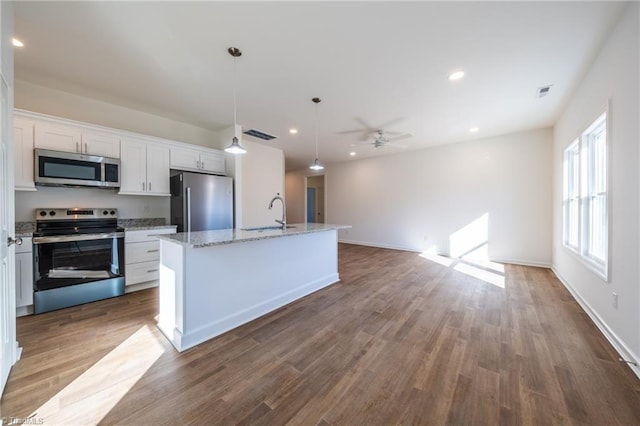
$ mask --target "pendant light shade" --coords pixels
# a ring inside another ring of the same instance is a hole
[[[318,156],[318,105],[322,100],[319,98],[313,98],[312,100],[316,105],[316,110],[315,143],[315,158],[314,162],[310,165],[309,169],[316,171],[324,170],[324,166],[320,162]]]
[[[237,127],[237,110],[236,87],[236,62],[237,58],[241,56],[242,52],[238,48],[230,47],[227,52],[234,58],[234,73],[233,90],[234,112],[234,134]],[[243,154],[248,151],[240,144],[238,138],[234,135],[232,142],[224,149],[226,153],[239,154]]]

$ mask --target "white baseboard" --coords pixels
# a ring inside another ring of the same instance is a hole
[[[341,243],[357,245],[372,247],[397,250],[415,252],[419,253],[423,251],[414,247],[413,248],[409,247],[398,246],[381,244],[366,242],[351,240],[339,239],[338,242]]]
[[[159,283],[158,280],[151,280],[153,281],[149,281],[136,284],[128,285],[125,288],[125,293],[129,293],[133,292],[150,288],[157,287]]]
[[[531,261],[527,260],[517,259],[492,258],[489,259],[493,262],[500,263],[512,264],[526,266],[538,267],[547,268],[551,269],[551,264],[548,262]]]
[[[624,360],[635,362],[637,365],[628,364],[632,371],[640,378],[640,360],[635,355],[606,323],[590,305],[587,301],[583,299],[580,295],[563,276],[559,273],[554,265],[552,265],[551,269],[556,276],[586,313],[604,336]]]
[[[169,339],[176,349],[181,352],[258,318],[280,308],[301,298],[340,281],[338,273],[335,273],[310,282],[255,305],[234,313],[224,318],[219,319],[194,330],[187,334],[182,333],[176,329],[170,329],[166,325],[158,324],[159,328]]]
[[[414,252],[419,253],[423,252],[423,250],[413,247],[408,247],[389,245],[342,239],[338,239],[340,243],[359,245],[380,248]],[[511,259],[489,258],[490,261],[498,263],[503,263],[537,267],[551,268],[551,264],[547,262],[532,261],[519,259]],[[449,257],[449,254],[440,253],[436,253],[440,256]]]

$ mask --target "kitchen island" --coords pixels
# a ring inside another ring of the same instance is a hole
[[[160,235],[160,299],[158,327],[179,352],[185,350],[263,315],[322,288],[339,281],[337,254],[337,231],[351,226],[312,224],[291,224],[286,229],[271,227],[248,229],[231,229]]]

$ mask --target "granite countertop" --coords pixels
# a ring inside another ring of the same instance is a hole
[[[146,226],[125,226],[125,230],[128,231],[153,230],[158,229],[167,229],[174,228],[177,226],[175,225],[150,225]]]
[[[314,223],[300,223],[298,224],[289,224],[287,229],[268,227],[243,229],[229,229],[170,234],[158,235],[159,239],[179,244],[186,247],[193,248],[202,248],[220,245],[242,242],[274,238],[310,233],[351,228],[350,225],[316,224]]]
[[[17,237],[32,237],[32,235],[35,230],[35,222],[16,222],[15,225],[15,233]]]
[[[125,230],[133,231],[140,230],[167,229],[174,227],[176,225],[166,225],[166,222],[164,218],[129,218],[127,219],[118,219],[118,226],[125,228]],[[16,236],[21,237],[31,237],[35,231],[36,225],[34,221],[29,221],[27,222],[15,222],[15,228]]]

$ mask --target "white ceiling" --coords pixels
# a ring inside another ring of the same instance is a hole
[[[601,2],[234,2],[19,2],[15,4],[15,34],[27,45],[15,54],[15,78],[163,116],[214,130],[229,126],[233,121],[232,96],[233,60],[226,50],[232,45],[244,51],[237,63],[238,121],[245,129],[253,127],[280,137],[266,144],[284,149],[288,170],[308,165],[314,157],[315,107],[310,98],[322,97],[318,112],[321,162],[351,161],[348,152],[356,150],[358,159],[373,154],[371,146],[360,142],[361,133],[337,134],[367,125],[414,135],[401,143],[412,149],[552,125],[625,5],[621,3]],[[458,68],[466,71],[466,78],[451,83],[446,76]],[[543,99],[536,98],[537,87],[553,84],[551,93]],[[481,128],[475,135],[467,132],[472,125]],[[288,133],[291,126],[300,130],[296,136]],[[387,146],[379,152],[399,152]]]

